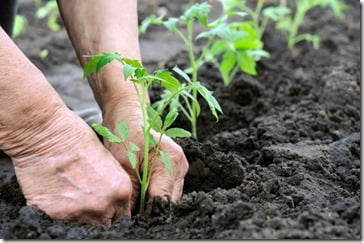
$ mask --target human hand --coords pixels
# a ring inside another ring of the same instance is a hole
[[[105,225],[110,226],[112,222],[120,218],[131,216],[131,198],[132,186],[128,175],[110,153],[104,147],[89,127],[77,116],[65,108],[64,111],[58,111],[56,116],[49,119],[45,128],[40,124],[33,128],[29,128],[21,135],[30,138],[37,138],[37,140],[29,139],[26,145],[18,144],[16,149],[31,148],[25,153],[11,154],[18,180],[28,204],[35,206],[43,211],[52,218],[84,222],[94,225]]]

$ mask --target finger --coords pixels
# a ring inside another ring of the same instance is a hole
[[[180,200],[183,192],[184,179],[182,178],[176,180],[172,194],[171,200],[174,204],[175,203]]]
[[[162,163],[158,160],[153,170],[151,179],[148,191],[148,198],[151,199],[154,197],[159,196],[166,200],[170,199],[172,195],[174,185],[173,181],[173,175],[169,175]]]
[[[112,222],[114,222],[120,219],[125,218],[131,218],[131,203],[130,201],[129,205],[122,204],[115,209],[115,213],[113,219],[112,217]]]

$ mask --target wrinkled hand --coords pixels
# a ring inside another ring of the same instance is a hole
[[[162,162],[157,158],[153,171],[147,195],[147,200],[157,196],[159,196],[167,200],[174,202],[178,201],[181,197],[183,190],[184,178],[188,170],[188,162],[181,147],[175,143],[172,139],[164,135],[161,141],[160,150],[168,154],[170,157],[172,164],[172,174],[170,175],[165,168]],[[139,105],[134,102],[128,102],[123,104],[119,103],[111,110],[114,112],[104,114],[104,120],[103,125],[107,127],[112,131],[115,132],[118,124],[121,121],[125,122],[129,129],[129,140],[137,145],[141,150],[137,152],[138,165],[141,173],[142,169],[143,159],[143,148],[144,143],[142,127],[142,117],[140,111]],[[125,150],[122,145],[109,143],[105,138],[105,146],[114,156],[120,163],[123,168],[130,176],[133,188],[132,197],[132,208],[134,208],[137,199],[140,193],[140,188],[139,183],[136,177],[135,172],[130,163]],[[156,132],[152,132],[156,141],[158,141],[160,134]],[[150,158],[152,158],[154,151],[150,150]]]

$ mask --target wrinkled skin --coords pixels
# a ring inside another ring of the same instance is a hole
[[[84,222],[95,225],[109,225],[117,219],[130,216],[139,193],[139,187],[124,150],[119,146],[108,144],[103,145],[88,125],[66,107],[60,98],[37,68],[22,53],[0,27],[0,149],[10,156],[13,162],[17,178],[28,204],[37,207],[53,218]],[[103,51],[118,51],[128,57],[140,59],[137,31],[136,0],[87,1],[79,0],[68,1],[60,0],[59,5],[69,33],[82,66],[85,62],[83,55],[99,53]],[[111,64],[97,75],[90,75],[89,82],[102,111],[105,125],[112,129],[122,120],[126,122],[130,130],[130,139],[142,148],[143,140],[141,134],[141,115],[134,88],[130,81],[121,80],[122,70],[120,65]],[[148,197],[159,196],[177,201],[181,195],[184,177],[188,168],[188,163],[181,148],[166,136],[162,141],[161,150],[169,154],[173,163],[173,174],[169,176],[161,163],[157,161],[148,193]],[[125,19],[121,23],[117,16]],[[139,155],[140,161],[143,155]]]

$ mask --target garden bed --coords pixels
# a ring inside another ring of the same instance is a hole
[[[178,205],[170,205],[157,199],[153,200],[152,214],[118,221],[109,228],[70,223],[51,219],[35,209],[27,206],[17,183],[10,161],[4,154],[0,155],[0,238],[13,239],[35,238],[50,239],[281,239],[285,238],[314,239],[361,239],[360,224],[360,175],[361,171],[360,150],[360,71],[360,2],[353,0],[347,0],[348,10],[344,21],[337,20],[331,12],[320,9],[312,11],[303,28],[321,36],[321,48],[315,51],[309,43],[298,44],[293,50],[287,50],[284,38],[270,27],[264,38],[266,48],[273,56],[258,63],[258,77],[240,73],[228,87],[224,86],[217,69],[210,65],[203,66],[199,73],[201,81],[213,91],[224,112],[217,124],[205,106],[198,123],[199,141],[191,139],[177,140],[184,150],[190,165],[190,169],[185,179],[184,195]],[[67,71],[56,71],[73,69],[79,76],[78,90],[84,90],[84,100],[95,106],[86,82],[80,81],[82,75],[64,29],[59,32],[49,32],[41,21],[32,19],[31,8],[25,3],[20,9],[31,21],[31,25],[16,41],[29,57],[46,75],[61,94],[72,95],[64,90]],[[156,28],[158,35],[151,33],[141,38],[142,54],[148,68],[181,66],[186,68],[187,56],[176,39]],[[176,44],[164,57],[147,50],[154,44],[169,51],[171,41]],[[44,60],[37,56],[41,48],[48,48],[49,56]],[[167,1],[157,1],[176,12],[181,5],[169,5]],[[180,127],[189,128],[188,123],[182,119],[176,121]],[[158,98],[158,89],[151,92],[152,101]],[[140,8],[140,15],[145,17],[148,9]],[[80,102],[70,102],[78,106]]]

